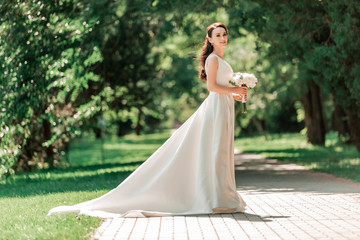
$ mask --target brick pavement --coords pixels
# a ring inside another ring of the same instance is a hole
[[[248,205],[245,213],[186,216],[139,218],[125,218],[105,219],[93,235],[92,239],[218,239],[320,239],[348,239],[355,240],[360,239],[360,184],[336,178],[326,174],[316,173],[294,164],[286,164],[270,159],[263,159],[258,155],[242,154],[235,156],[236,179],[238,190]]]

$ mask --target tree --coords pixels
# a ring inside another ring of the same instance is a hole
[[[153,49],[155,41],[163,41],[171,31],[175,31],[185,14],[181,11],[172,11],[179,8],[195,11],[212,6],[190,0],[186,6],[181,1],[175,4],[171,1],[113,1],[53,0],[46,3],[40,1],[34,2],[2,1],[0,7],[1,24],[0,33],[0,59],[2,63],[0,70],[0,91],[1,97],[0,110],[1,121],[0,126],[0,162],[1,166],[0,175],[8,174],[12,167],[17,170],[30,170],[40,167],[52,166],[58,162],[70,139],[81,134],[82,130],[92,128],[98,115],[114,110],[116,122],[125,111],[137,112],[136,123],[137,134],[140,132],[145,114],[155,116],[161,111],[159,82],[158,55]]]
[[[308,120],[307,125],[309,132],[308,138],[311,143],[323,144],[324,134],[323,113],[320,97],[320,89],[330,92],[334,96],[335,100],[346,111],[349,121],[350,137],[360,151],[359,133],[359,102],[360,96],[358,91],[360,87],[359,74],[360,69],[359,64],[359,42],[356,37],[360,30],[358,25],[360,9],[354,0],[349,0],[344,2],[336,1],[287,1],[257,1],[242,10],[243,5],[233,8],[231,12],[232,26],[238,26],[242,23],[249,31],[256,32],[260,39],[271,44],[268,54],[288,62],[293,62],[298,68],[298,80],[311,91],[304,94],[303,101]],[[315,93],[316,97],[308,98]],[[313,105],[313,109],[308,107]]]
[[[97,10],[99,5],[108,3],[103,3],[80,1],[55,1],[40,2],[25,2],[3,1],[0,6],[1,26],[0,38],[1,82],[0,89],[1,97],[0,108],[1,124],[0,157],[1,165],[0,176],[9,173],[9,169],[15,164],[15,169],[30,170],[38,167],[51,166],[58,162],[70,138],[79,134],[78,130],[84,120],[92,117],[101,107],[99,103],[100,98],[99,94],[100,77],[93,72],[92,65],[102,60],[98,45],[93,43],[98,41],[100,27],[100,20],[110,12],[102,12]]]

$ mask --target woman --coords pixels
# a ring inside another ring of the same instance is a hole
[[[233,87],[228,83],[233,73],[231,66],[223,58],[224,49],[227,44],[228,31],[225,25],[221,23],[213,23],[207,29],[207,34],[202,51],[200,63],[200,80],[207,80],[207,88],[211,92],[194,114],[154,153],[119,185],[108,193],[98,198],[71,206],[62,206],[51,209],[48,215],[65,212],[76,212],[82,214],[107,218],[116,217],[143,217],[223,213],[244,212],[246,204],[236,190],[234,171],[234,99],[239,100],[238,94],[247,94],[245,87]]]

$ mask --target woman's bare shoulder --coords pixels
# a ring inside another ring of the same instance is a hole
[[[209,55],[207,59],[207,62],[208,66],[215,67],[218,65],[218,60],[216,56],[214,55]]]

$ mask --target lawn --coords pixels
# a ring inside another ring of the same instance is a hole
[[[360,183],[360,156],[355,147],[339,143],[336,133],[330,133],[326,135],[326,141],[325,146],[315,146],[307,143],[305,135],[294,133],[288,133],[284,134],[269,134],[266,139],[264,136],[237,138],[234,145],[243,152],[253,153],[262,155],[263,157],[277,159],[286,162],[295,163],[306,167],[313,170],[322,172],[329,173],[335,176],[353,180]]]
[[[29,173],[16,174],[5,180],[0,180],[0,210],[2,214],[0,219],[1,239],[88,239],[100,223],[102,219],[74,214],[63,214],[47,217],[45,216],[51,208],[61,205],[70,205],[92,199],[102,195],[115,187],[120,183],[159,147],[169,136],[169,131],[163,133],[151,134],[140,136],[130,135],[120,138],[106,138],[104,146],[105,152],[105,161],[102,163],[101,152],[101,141],[96,139],[92,136],[87,136],[80,139],[76,139],[72,142],[69,154],[69,166],[50,170],[45,170]],[[235,140],[235,146],[244,152],[260,154],[268,158],[274,158],[287,162],[294,162],[318,171],[327,172],[337,176],[351,179],[360,182],[360,156],[354,147],[339,144],[336,135],[332,133],[327,135],[326,147],[314,146],[306,143],[306,136],[299,134],[269,134],[266,140],[265,136],[247,137],[242,137]]]
[[[99,225],[101,219],[87,216],[72,214],[64,214],[47,217],[49,209],[61,205],[70,205],[92,199],[102,195],[115,187],[121,182],[157,149],[168,138],[169,132],[161,134],[152,134],[141,136],[129,135],[122,138],[107,138],[104,145],[105,153],[105,163],[101,161],[100,141],[90,136],[75,140],[72,144],[69,156],[70,160],[70,166],[66,168],[60,168],[53,170],[46,170],[30,173],[16,174],[6,180],[0,180],[0,210],[1,214],[0,223],[0,239],[89,239],[90,236]]]

